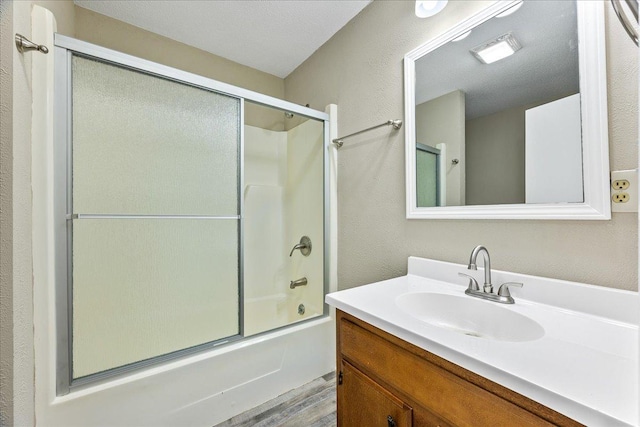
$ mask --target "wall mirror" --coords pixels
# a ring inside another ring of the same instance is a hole
[[[441,35],[405,55],[405,89],[407,218],[520,219],[610,219],[608,142],[604,29],[604,2],[584,1],[499,1]]]

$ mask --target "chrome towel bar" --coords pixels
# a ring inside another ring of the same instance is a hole
[[[350,134],[339,138],[333,139],[332,143],[336,144],[337,148],[343,147],[344,140],[353,136],[361,134],[365,132],[385,126],[393,126],[394,130],[398,130],[402,127],[403,121],[398,119],[399,120],[389,120],[384,123]]]

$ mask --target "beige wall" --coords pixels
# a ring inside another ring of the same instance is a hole
[[[508,109],[489,115],[470,120],[466,122],[466,201],[468,205],[505,204],[512,203],[525,203],[525,111],[527,107],[522,106]]]
[[[75,34],[78,39],[193,73],[272,96],[280,98],[284,98],[284,81],[280,78],[237,63],[131,25],[108,17],[83,8],[75,6]]]
[[[0,5],[0,344],[0,426],[11,425],[13,418],[13,292],[12,284],[13,268],[13,237],[12,233],[13,219],[12,198],[13,194],[12,187],[12,148],[13,68],[13,51],[12,47],[13,17],[13,3],[8,1],[2,1]]]
[[[2,422],[8,425],[33,425],[33,353],[31,257],[30,140],[31,110],[30,83],[30,56],[19,54],[12,43],[15,32],[28,36],[31,32],[30,17],[31,2],[2,2],[2,84],[0,101],[2,114],[2,130],[0,144],[0,154],[2,165],[0,193],[1,226],[0,249],[2,254],[0,284],[0,310],[2,314],[0,329],[2,344],[0,352],[0,367],[1,383],[0,406]]]
[[[458,206],[465,205],[465,179],[465,95],[463,91],[457,90],[441,96],[416,106],[416,142],[437,148],[440,143],[445,145],[444,163],[446,170],[446,191],[445,206]],[[459,164],[452,164],[452,159],[459,159]]]
[[[637,214],[614,214],[610,221],[405,220],[404,133],[380,130],[349,141],[339,152],[338,172],[339,250],[339,288],[344,289],[406,273],[407,256],[414,255],[466,264],[471,249],[478,244],[485,244],[491,252],[494,268],[632,290],[637,288]],[[403,55],[491,3],[478,1],[451,1],[440,15],[427,19],[415,18],[413,1],[374,1],[296,70],[285,79],[285,97],[292,102],[309,102],[313,105],[338,104],[340,134],[347,134],[390,119],[403,118]],[[637,168],[637,74],[638,52],[620,25],[607,2],[607,33],[611,162],[613,169]]]

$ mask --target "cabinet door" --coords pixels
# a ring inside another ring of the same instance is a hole
[[[412,408],[407,405],[364,374],[348,363],[343,361],[341,365],[342,381],[337,387],[338,401],[338,427],[410,427],[412,423]]]

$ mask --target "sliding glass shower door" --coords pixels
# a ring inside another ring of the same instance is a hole
[[[71,135],[69,139],[67,192],[68,266],[70,330],[70,381],[188,348],[240,335],[240,266],[239,249],[240,215],[238,197],[240,175],[241,99],[74,54],[70,56]]]
[[[62,36],[57,36],[55,46],[53,228],[55,243],[55,290],[57,395],[65,395],[74,389],[132,371],[329,314],[323,298],[328,288],[327,238],[328,234],[328,114]],[[310,242],[304,251],[294,249],[302,240]]]

